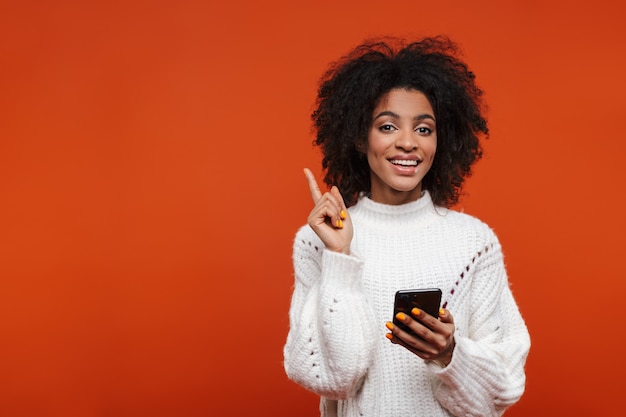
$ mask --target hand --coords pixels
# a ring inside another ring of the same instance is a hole
[[[330,191],[322,194],[312,173],[309,169],[305,168],[304,171],[315,206],[308,217],[308,223],[322,241],[327,249],[346,254],[350,254],[350,246],[353,235],[353,229],[351,220],[343,199],[337,187],[333,186]]]
[[[406,332],[389,322],[385,325],[392,332],[387,334],[392,343],[401,345],[421,358],[430,361],[436,361],[446,366],[450,363],[455,346],[454,333],[455,329],[453,317],[447,309],[440,309],[440,313],[439,320],[421,310],[414,308],[411,317],[402,313],[397,313],[396,318],[409,327],[416,334],[414,335]]]

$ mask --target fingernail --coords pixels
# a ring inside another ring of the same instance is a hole
[[[439,314],[440,316],[444,316],[445,314],[445,310],[442,308],[439,309]]]
[[[418,316],[421,314],[421,310],[417,308],[413,308],[412,311],[411,311],[413,315]]]
[[[393,334],[389,333],[386,334],[386,338],[388,338],[390,340],[394,339],[393,338]]]
[[[339,228],[343,228],[343,221],[340,219],[338,219],[337,222],[337,227]]]
[[[404,313],[400,312],[401,313],[397,313],[396,317],[397,319],[402,321],[405,320],[406,317]]]
[[[386,326],[389,330],[393,330],[394,326],[391,322],[387,322],[386,325]]]
[[[346,219],[347,216],[345,211],[343,210],[342,209],[340,213],[341,219]]]

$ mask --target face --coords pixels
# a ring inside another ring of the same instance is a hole
[[[437,144],[436,123],[432,107],[426,96],[417,90],[393,89],[381,98],[373,113],[373,121],[368,135],[367,158],[370,167],[371,185],[371,199],[377,202],[395,205],[417,200],[421,195],[423,178],[432,166]]]

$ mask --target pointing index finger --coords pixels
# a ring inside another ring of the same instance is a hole
[[[313,199],[314,205],[322,196],[322,194],[320,190],[316,180],[313,174],[308,168],[304,168],[304,173],[308,183],[312,199]]]

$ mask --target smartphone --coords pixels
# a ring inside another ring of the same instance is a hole
[[[406,314],[410,317],[414,317],[410,311],[416,307],[424,311],[435,318],[439,318],[439,312],[442,295],[442,291],[438,288],[429,288],[425,289],[401,290],[396,291],[394,303],[393,324],[407,332],[413,333],[408,327],[396,319],[396,314],[402,312]]]

